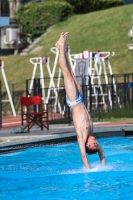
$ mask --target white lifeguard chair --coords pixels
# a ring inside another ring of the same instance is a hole
[[[106,109],[105,97],[103,93],[103,90],[101,84],[101,80],[100,78],[98,69],[96,63],[96,59],[94,59],[93,52],[85,51],[81,52],[83,53],[75,54],[70,54],[70,49],[69,47],[68,55],[71,67],[72,68],[74,73],[75,73],[76,69],[81,61],[87,63],[87,66],[88,70],[86,74],[85,72],[85,76],[89,76],[91,77],[92,93],[92,98],[93,96],[95,100],[91,103],[96,105],[98,105],[98,92],[96,88],[98,88],[100,89],[100,93],[99,94],[102,98],[102,101],[100,102],[99,103],[104,105],[105,109]],[[89,97],[90,95],[89,89],[88,92],[87,96]],[[93,62],[94,60],[94,64],[93,66]],[[97,84],[94,83],[97,82]],[[96,79],[97,81],[94,80]]]
[[[34,66],[32,76],[30,85],[29,90],[29,94],[31,94],[31,89],[32,91],[35,75],[36,77],[37,67],[41,68],[40,69],[40,78],[42,89],[42,97],[44,101],[44,103],[48,103],[49,99],[54,99],[54,113],[56,113],[57,107],[58,107],[60,114],[64,114],[65,110],[65,106],[62,110],[61,106],[61,102],[60,104],[58,97],[58,90],[60,89],[58,88],[63,89],[63,87],[61,88],[60,85],[61,74],[61,70],[59,68],[57,82],[55,85],[54,78],[55,74],[57,70],[56,71],[58,59],[59,54],[58,49],[57,47],[53,47],[49,50],[51,50],[51,52],[55,54],[55,58],[53,68],[50,67],[50,58],[46,56],[41,57],[31,58],[30,61]],[[45,79],[43,70],[44,64],[47,68],[47,69],[49,77],[48,77],[50,81],[49,84],[47,93],[46,95],[45,88]],[[51,92],[53,89],[54,95],[51,96]]]
[[[33,87],[34,79],[37,72],[37,68],[39,65],[40,71],[39,76],[41,85],[43,89],[45,88],[44,79],[43,81],[44,76],[43,73],[44,75],[43,70],[43,58],[41,57],[36,57],[34,58],[30,58],[30,62],[34,65],[33,71],[31,79],[31,82],[29,88],[29,95],[31,95],[31,91]],[[43,97],[45,98],[45,92],[46,91],[42,90]]]
[[[68,49],[68,55],[71,67],[74,72],[75,72],[76,67],[78,64],[79,60],[85,61],[87,58],[88,60],[88,74],[85,74],[91,77],[92,93],[92,97],[96,98],[95,99],[95,100],[92,104],[98,105],[97,98],[98,93],[96,89],[97,88],[99,88],[99,96],[101,97],[101,101],[99,103],[103,105],[106,110],[106,106],[105,97],[108,96],[109,100],[110,107],[112,108],[112,105],[111,92],[109,88],[108,93],[103,91],[101,77],[101,75],[104,76],[106,86],[107,85],[109,84],[108,75],[108,74],[113,75],[113,74],[110,62],[110,58],[114,56],[115,54],[114,52],[110,53],[111,52],[91,52],[87,50],[77,54],[71,54],[70,51],[70,46]],[[115,80],[113,77],[113,85],[115,93],[113,94],[116,94],[116,87]],[[119,97],[116,95],[118,102],[119,104]],[[88,96],[90,95],[88,90]],[[107,71],[108,69],[108,73],[107,75]],[[105,62],[106,61],[108,62]]]
[[[8,97],[8,99],[3,100],[2,98],[2,102],[9,102],[11,107],[14,118],[16,116],[16,112],[14,106],[10,92],[8,84],[4,70],[4,61],[0,60],[0,67],[3,78],[7,93]]]

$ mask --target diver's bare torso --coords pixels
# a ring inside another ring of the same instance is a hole
[[[84,104],[85,103],[80,103],[72,107],[72,111],[73,121],[75,129],[77,136],[77,138],[83,140],[86,144],[86,141],[89,135],[92,135],[93,128],[92,121],[90,115],[87,110]]]

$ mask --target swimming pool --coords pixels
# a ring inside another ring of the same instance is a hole
[[[132,138],[120,137],[112,137],[108,138],[101,138],[97,140],[103,148],[105,152],[107,165],[105,167],[101,166],[98,155],[92,155],[88,157],[92,168],[89,172],[83,167],[77,142],[48,146],[44,146],[28,149],[24,151],[14,153],[6,154],[0,156],[0,200],[97,200],[118,200],[133,199],[133,142]]]

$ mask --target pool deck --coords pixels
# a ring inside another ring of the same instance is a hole
[[[29,133],[12,133],[12,131],[17,130],[19,131],[21,123],[20,119],[20,115],[16,117],[4,117],[2,120],[2,127],[0,130],[0,153],[10,151],[10,148],[15,148],[16,147],[20,149],[21,147],[24,148],[24,146],[32,146],[37,144],[38,145],[43,144],[41,145],[48,144],[52,144],[61,142],[72,141],[76,141],[76,136],[75,132],[74,127],[73,125],[66,124],[50,125],[49,130],[45,129],[41,131],[38,127],[34,126]],[[133,136],[133,121],[129,121],[131,122],[101,122],[93,123],[94,127],[93,133],[96,138],[104,137],[117,136],[123,136],[128,135]]]

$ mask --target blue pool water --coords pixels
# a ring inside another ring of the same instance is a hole
[[[105,167],[101,166],[98,155],[92,155],[88,157],[92,169],[88,172],[83,166],[80,155],[79,148],[77,142],[57,145],[44,146],[28,149],[24,151],[1,155],[0,158],[0,200],[97,200],[127,200],[133,199],[133,142],[132,138],[120,137],[113,137],[109,138],[104,138],[98,139],[98,141],[105,151],[107,165]]]

